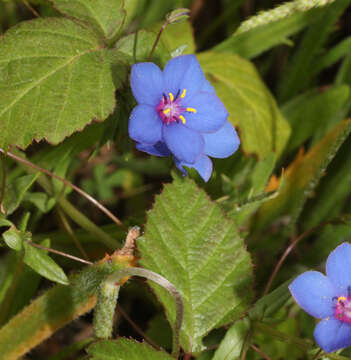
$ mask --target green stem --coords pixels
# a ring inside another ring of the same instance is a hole
[[[108,281],[104,281],[100,286],[96,305],[94,309],[94,333],[97,339],[107,339],[112,337],[114,320],[114,315],[116,307],[120,286],[115,284]]]
[[[138,276],[143,277],[155,282],[164,288],[172,295],[175,300],[176,304],[176,319],[173,328],[172,355],[173,357],[177,359],[179,354],[180,340],[180,332],[183,319],[184,309],[183,301],[180,294],[174,285],[166,279],[160,275],[149,270],[141,268],[136,268],[125,268],[117,271],[113,273],[107,277],[105,283],[110,283],[110,286],[116,286],[123,277],[130,276]]]
[[[113,250],[119,247],[119,243],[109,235],[103,231],[91,221],[65,198],[62,197],[58,199],[58,202],[63,211],[77,224],[89,232],[96,235],[98,240],[99,239],[109,248]]]

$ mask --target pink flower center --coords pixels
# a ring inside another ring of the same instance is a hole
[[[186,119],[183,115],[184,112],[191,112],[196,114],[197,110],[195,108],[187,107],[181,107],[181,100],[185,97],[186,93],[186,89],[184,89],[181,94],[179,89],[175,96],[170,92],[167,97],[164,93],[161,100],[156,109],[160,116],[162,120],[165,124],[169,124],[175,122],[179,123],[180,121],[184,124],[186,123]]]
[[[337,298],[333,298],[337,300],[337,303],[335,307],[335,316],[337,319],[351,324],[351,297],[349,297],[341,296]]]

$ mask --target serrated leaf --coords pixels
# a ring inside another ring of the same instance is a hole
[[[68,19],[60,18],[46,18],[23,22],[10,29],[0,40],[0,147],[6,147],[11,144],[25,147],[35,139],[39,141],[44,138],[53,143],[57,143],[74,132],[81,129],[94,119],[102,121],[113,111],[115,104],[114,87],[109,63],[105,59],[106,51],[94,31]]]
[[[22,244],[24,240],[24,236],[23,232],[19,231],[15,227],[11,227],[11,228],[3,233],[2,236],[5,242],[8,246],[14,250],[19,251],[22,249]]]
[[[57,10],[64,14],[87,22],[97,30],[107,39],[113,38],[120,30],[123,24],[125,16],[125,12],[123,6],[123,0],[50,0]]]
[[[351,121],[347,120],[337,125],[316,145],[306,154],[300,151],[293,163],[288,168],[285,173],[286,175],[286,184],[281,192],[279,196],[264,204],[259,210],[258,215],[254,222],[255,226],[258,229],[273,221],[278,216],[290,214],[295,218],[300,212],[309,195],[318,183],[323,173],[330,162],[334,157],[337,151],[351,130]]]
[[[185,309],[184,320],[181,332],[181,343],[184,348],[192,352],[198,352],[204,349],[202,338],[211,330],[236,319],[246,310],[253,296],[252,288],[252,264],[249,256],[233,222],[225,219],[219,206],[211,201],[203,190],[199,189],[193,181],[187,178],[183,179],[176,177],[173,183],[165,186],[161,195],[157,197],[153,209],[148,212],[148,219],[144,237],[138,240],[138,247],[141,253],[141,263],[144,267],[152,270],[160,274],[172,282],[181,293]],[[156,285],[151,284],[160,300],[165,305],[167,318],[173,323],[175,318],[175,310],[174,301],[165,290]]]
[[[88,354],[92,356],[91,360],[170,360],[174,359],[167,353],[162,351],[155,350],[145,343],[141,343],[131,340],[123,338],[119,338],[118,340],[114,341],[106,340],[95,343],[89,346],[87,350]]]
[[[290,133],[290,127],[288,123],[281,114],[273,97],[261,79],[257,71],[252,63],[235,55],[207,52],[199,55],[198,58],[202,66],[210,81],[215,88],[218,96],[223,102],[229,113],[229,121],[235,126],[239,128],[240,136],[242,143],[242,148],[245,153],[252,153],[257,154],[260,158],[268,155],[273,151],[280,155],[288,140]]]
[[[66,276],[64,272],[61,268],[53,259],[49,257],[44,250],[36,248],[30,245],[26,242],[23,243],[25,252],[24,256],[23,261],[35,271],[44,277],[55,282],[65,285],[69,284],[68,278]]]
[[[250,327],[250,321],[246,318],[238,321],[229,329],[224,338],[220,344],[218,349],[216,351],[214,356],[212,360],[239,360],[243,345]]]

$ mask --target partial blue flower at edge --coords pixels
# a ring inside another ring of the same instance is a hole
[[[212,172],[212,162],[208,156],[223,158],[230,156],[238,149],[240,141],[234,128],[228,121],[228,113],[222,102],[215,94],[214,89],[206,79],[198,62],[194,55],[184,55],[172,59],[167,63],[163,72],[154,63],[140,63],[133,65],[131,75],[131,87],[138,104],[131,113],[129,123],[129,136],[137,142],[137,149],[156,156],[173,156],[177,167],[185,174],[184,166],[195,168],[204,180],[208,181]]]
[[[317,343],[325,352],[333,352],[340,349],[351,346],[351,312],[348,311],[351,309],[351,245],[347,243],[343,243],[336,248],[329,256],[327,260],[327,277],[318,271],[308,271],[300,275],[290,284],[289,289],[296,302],[309,314],[321,320],[315,328],[314,336]]]

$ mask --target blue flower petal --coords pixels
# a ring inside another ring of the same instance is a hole
[[[338,296],[332,284],[328,278],[320,272],[314,271],[308,271],[298,276],[290,285],[289,289],[295,300],[301,308],[311,315],[317,318],[325,318],[334,314],[333,304],[334,306],[333,297]]]
[[[338,296],[346,295],[349,287],[351,287],[351,245],[347,243],[342,243],[344,244],[339,245],[335,250],[331,252],[327,260],[326,265],[326,273],[328,277],[333,284],[339,292]]]
[[[205,80],[205,81],[202,86],[200,91],[202,92],[206,92],[210,93],[215,94],[215,90],[213,86],[212,86],[208,80]]]
[[[217,131],[213,133],[204,133],[203,135],[205,142],[205,148],[204,153],[212,157],[219,158],[225,158],[231,155],[239,148],[240,140],[233,126],[227,120],[222,127]]]
[[[314,336],[318,345],[325,351],[329,353],[347,347],[351,346],[351,324],[346,323],[331,317],[323,320],[318,323],[314,331]]]
[[[186,93],[185,97],[188,98],[192,97],[195,93],[199,91],[203,85],[205,78],[203,72],[199,63],[194,55],[184,55],[173,58],[166,65],[163,71],[165,83],[165,88],[167,89],[167,93],[171,92],[175,95],[180,89],[181,94],[185,88],[186,89]]]
[[[198,131],[203,132],[212,132],[216,131],[221,128],[224,124],[228,116],[228,112],[223,104],[217,96],[213,94],[205,92],[200,92],[190,99],[183,99],[181,102],[182,107],[188,107],[196,109],[196,113],[190,112],[185,112],[182,114],[186,120],[185,126]]]
[[[136,148],[140,151],[142,151],[152,155],[158,156],[162,157],[171,155],[171,153],[167,147],[165,143],[160,141],[153,145],[138,143],[136,144]]]
[[[151,145],[161,141],[162,135],[161,131],[162,127],[162,121],[159,115],[156,110],[152,107],[148,105],[137,105],[133,110],[130,116],[129,123],[129,136],[138,142],[142,143],[151,144]]]
[[[209,157],[205,155],[201,155],[197,161],[193,164],[188,164],[175,159],[175,163],[178,169],[181,170],[184,175],[188,174],[187,173],[183,166],[186,166],[190,168],[195,168],[206,183],[208,181],[212,173],[213,167],[212,162]]]
[[[131,87],[135,98],[139,104],[146,104],[156,106],[160,103],[164,90],[164,86],[163,73],[156,64],[150,63],[137,63],[132,66],[131,75]]]
[[[163,124],[162,130],[163,138],[167,146],[174,156],[179,160],[186,163],[190,164],[194,164],[198,159],[203,152],[204,148],[204,141],[202,135],[197,132],[193,130],[189,129],[180,123],[172,123],[170,124]]]

